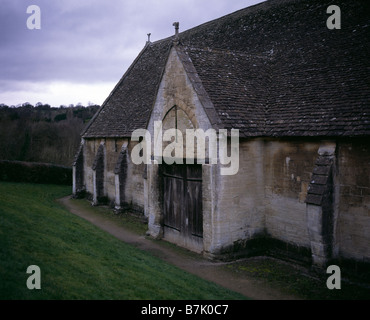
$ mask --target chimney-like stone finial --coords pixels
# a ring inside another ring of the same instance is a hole
[[[148,38],[147,43],[151,42],[150,41],[150,39],[151,33],[149,33],[147,34]]]
[[[179,22],[174,22],[173,25],[175,28],[175,35],[177,38],[179,31]]]

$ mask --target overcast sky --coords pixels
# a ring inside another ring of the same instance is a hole
[[[261,0],[56,0],[1,0],[0,9],[0,104],[17,105],[26,102],[33,104],[40,102],[56,106],[81,103],[86,106],[89,102],[102,104],[113,88],[144,46],[147,39],[147,34],[151,32],[151,41],[159,40],[174,34],[173,22],[180,21],[180,32],[191,28],[203,23],[260,2]],[[29,5],[37,5],[41,12],[41,29],[30,30],[27,26],[27,20],[31,20],[32,13],[26,13]]]

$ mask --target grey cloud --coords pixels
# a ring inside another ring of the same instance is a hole
[[[170,36],[174,33],[172,25],[173,21],[180,21],[180,31],[184,30],[244,7],[248,5],[247,1],[243,0],[230,1],[226,0],[190,0],[184,1],[162,0],[112,0],[108,1],[98,0],[60,0],[56,1],[46,0],[2,0],[0,16],[0,81],[10,81],[7,88],[17,81],[35,82],[62,81],[74,83],[116,82],[126,70],[143,47],[147,38],[146,33],[152,33],[151,40],[155,41]],[[30,4],[38,5],[41,10],[41,30],[28,30],[26,26],[27,15],[26,10]]]

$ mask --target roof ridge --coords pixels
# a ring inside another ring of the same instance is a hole
[[[255,10],[263,9],[268,10],[272,6],[287,2],[303,1],[301,0],[263,0],[263,1],[247,7],[239,9],[235,11],[225,15],[219,17],[209,21],[207,21],[198,25],[185,30],[181,32],[179,32],[178,37],[181,43],[181,37],[187,36],[189,34],[193,32],[216,23],[221,22],[230,18],[231,17],[235,16],[235,17],[240,15],[243,16],[247,13],[253,12]],[[153,42],[155,44],[165,41],[173,40],[175,38],[175,34],[170,36]]]
[[[245,14],[245,12],[249,13],[259,9],[269,9],[271,5],[275,5],[279,3],[286,2],[293,2],[298,0],[265,0],[261,2],[241,9],[239,9],[226,15],[221,16],[212,20],[208,21],[196,26],[181,32],[178,35],[181,41],[181,36],[183,36],[197,29],[211,25],[217,22],[221,22],[228,19],[232,16],[238,16],[240,13],[243,17]]]

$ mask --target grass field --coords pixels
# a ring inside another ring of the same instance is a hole
[[[103,231],[63,209],[54,199],[70,194],[72,188],[63,186],[10,183],[0,182],[0,299],[137,299],[243,299],[243,296],[187,273],[154,257],[120,241]],[[29,276],[26,272],[29,265],[38,265],[41,270],[41,290],[29,290],[25,284]]]

